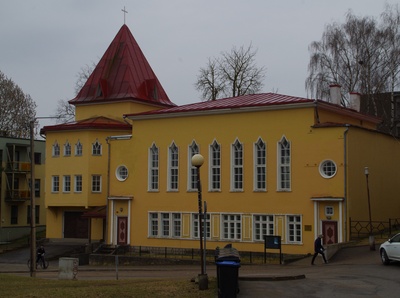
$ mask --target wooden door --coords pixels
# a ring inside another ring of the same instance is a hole
[[[118,224],[117,229],[117,244],[120,245],[127,245],[128,223],[128,218],[126,217],[118,217],[117,224]]]
[[[338,236],[337,225],[337,221],[323,221],[322,223],[322,227],[324,238],[324,244],[331,244],[338,243]]]

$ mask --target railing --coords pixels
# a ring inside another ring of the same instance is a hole
[[[153,247],[147,246],[121,246],[117,247],[113,246],[103,245],[103,247],[96,250],[93,254],[101,254],[110,256],[110,254],[128,257],[133,257],[146,259],[163,259],[199,262],[200,260],[200,249],[190,248]],[[267,260],[265,260],[264,252],[239,251],[241,263],[254,264],[274,263],[279,264],[279,254],[268,253]],[[215,249],[209,249],[205,251],[205,260],[208,262],[215,262]],[[303,257],[298,255],[286,255],[286,260],[297,259]]]
[[[31,166],[30,162],[7,162],[6,167],[6,172],[16,172],[14,171],[21,172],[30,172],[31,168]]]
[[[30,191],[28,190],[7,190],[5,194],[5,200],[8,201],[25,201],[30,199]]]
[[[371,225],[369,221],[353,221],[350,217],[350,239],[355,239],[364,238],[369,236],[371,232],[371,227],[372,225],[372,234],[375,236],[379,236],[382,238],[386,238],[392,235],[395,231],[400,229],[400,218],[389,218],[388,221],[371,221]]]

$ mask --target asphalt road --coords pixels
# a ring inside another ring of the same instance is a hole
[[[393,263],[387,267],[381,264],[378,250],[370,251],[369,246],[346,247],[340,251],[330,260],[329,264],[324,264],[320,258],[315,261],[316,265],[311,266],[311,257],[285,265],[242,265],[239,270],[239,292],[238,297],[355,297],[400,297],[396,294],[400,288],[400,263]],[[200,272],[198,266],[183,266],[170,265],[166,266],[141,266],[117,267],[79,266],[77,280],[101,280],[147,278],[183,278],[189,280]],[[30,251],[20,252],[5,253],[0,255],[0,273],[12,274],[24,276],[29,276],[29,272],[25,262]],[[46,270],[38,270],[36,277],[54,279],[58,279],[58,262],[55,260],[50,263],[50,267]],[[216,276],[216,265],[207,265],[207,272],[209,276]]]

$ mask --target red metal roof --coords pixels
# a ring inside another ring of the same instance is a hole
[[[77,130],[88,129],[98,129],[105,130],[103,129],[114,130],[124,130],[131,131],[131,126],[125,122],[123,122],[112,119],[102,116],[86,119],[79,121],[75,121],[67,123],[59,124],[60,125],[44,126],[39,133],[44,134],[49,131]]]
[[[132,114],[126,116],[152,115],[158,115],[176,113],[194,112],[211,110],[234,109],[252,107],[272,106],[314,102],[315,100],[298,97],[291,96],[272,93],[264,93],[260,94],[252,94],[235,97],[220,99],[212,101],[207,101],[190,104],[157,110],[150,111],[142,113]]]
[[[75,98],[68,102],[75,105],[86,103],[106,101],[135,100],[143,101],[161,105],[176,106],[169,99],[166,93],[127,26],[123,25],[113,40],[83,87]]]

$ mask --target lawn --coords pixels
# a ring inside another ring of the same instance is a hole
[[[200,291],[197,284],[188,280],[179,280],[175,279],[171,280],[127,280],[103,280],[95,281],[73,280],[54,280],[26,277],[21,277],[4,274],[0,274],[0,297],[39,297],[43,298],[50,297],[83,297],[87,298],[96,297],[173,297],[188,297],[192,298],[199,297],[217,297],[217,287],[215,278],[210,278],[209,283],[209,289],[204,291]]]

